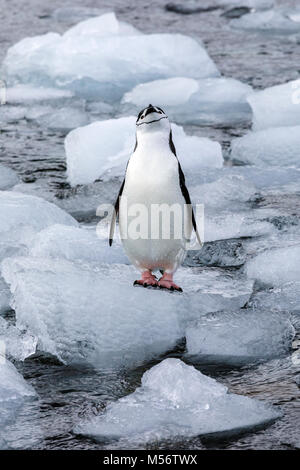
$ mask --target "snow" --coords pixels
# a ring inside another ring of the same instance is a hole
[[[197,80],[191,78],[179,77],[161,80],[157,80],[137,85],[135,88],[125,94],[122,101],[124,110],[132,112],[136,112],[150,103],[156,103],[163,107],[170,118],[179,123],[201,125],[218,125],[223,124],[232,125],[251,120],[251,110],[245,98],[252,92],[252,88],[248,85],[231,78],[209,78]]]
[[[189,325],[186,331],[187,350],[187,354],[192,357],[193,361],[198,360],[202,362],[208,361],[212,363],[220,362],[232,365],[239,365],[260,360],[266,360],[288,354],[290,349],[295,332],[293,327],[288,317],[284,314],[276,312],[271,313],[268,309],[264,311],[258,310],[244,309],[235,311],[223,311],[206,315]]]
[[[60,223],[66,225],[77,226],[77,222],[70,215],[63,211],[55,205],[35,196],[31,196],[12,191],[0,191],[0,260],[6,256],[10,256],[25,248],[26,244],[30,242],[32,238],[36,233],[45,228],[56,223]]]
[[[0,342],[5,345],[5,352],[6,356],[13,359],[22,361],[31,355],[35,353],[36,349],[37,342],[37,338],[25,332],[20,331],[19,329],[9,323],[0,316]]]
[[[180,76],[183,69],[186,77],[201,78],[220,75],[217,68],[201,44],[192,38],[179,34],[142,34],[130,25],[118,21],[113,13],[106,14],[81,22],[67,31],[62,35],[52,32],[42,35],[23,39],[9,49],[3,63],[3,73],[9,84],[15,82],[28,83],[50,87],[64,88],[88,98],[96,98],[109,102],[118,101],[124,93],[138,83],[156,79]]]
[[[168,358],[149,370],[142,376],[142,385],[133,393],[107,406],[105,412],[80,423],[75,427],[75,433],[101,440],[106,439],[121,439],[122,446],[127,442],[134,444],[157,441],[177,437],[190,437],[209,434],[232,434],[261,425],[265,425],[280,416],[279,412],[265,403],[239,395],[229,394],[226,387],[215,380],[204,375],[193,367],[185,364],[178,359]]]
[[[231,20],[229,25],[233,28],[256,32],[258,31],[260,32],[274,34],[292,34],[296,33],[300,31],[300,25],[297,21],[293,21],[292,17],[287,17],[285,10],[277,10],[269,9],[271,10],[264,11],[252,12],[244,15],[240,18]]]
[[[5,190],[10,188],[17,184],[19,180],[17,173],[13,170],[1,164],[0,165],[0,190]]]
[[[246,164],[250,164],[262,167],[267,166],[289,166],[300,167],[299,153],[300,141],[300,126],[292,127],[277,127],[250,133],[242,137],[233,140],[231,144],[231,151],[230,158],[236,160],[240,161]]]
[[[300,245],[296,245],[287,247],[264,251],[251,259],[246,263],[245,267],[248,278],[255,279],[263,283],[271,285],[274,287],[289,282],[296,282],[300,281]]]
[[[136,117],[130,116],[95,122],[87,126],[75,129],[66,136],[65,145],[68,181],[73,185],[90,183],[99,178],[107,179],[124,174],[127,162],[135,147]],[[192,170],[198,167],[222,167],[223,161],[222,152],[220,144],[209,139],[186,135],[182,127],[172,124],[173,138],[177,153],[183,168]]]
[[[284,84],[278,85],[264,89],[264,90],[255,92],[249,95],[247,99],[253,111],[253,130],[257,131],[272,127],[295,126],[299,125],[300,121],[300,80],[294,80]]]

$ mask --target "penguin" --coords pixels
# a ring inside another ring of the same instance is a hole
[[[186,253],[186,242],[190,239],[193,228],[200,246],[202,245],[198,231],[189,193],[185,181],[185,177],[178,159],[172,137],[172,131],[168,117],[160,107],[150,105],[139,112],[136,123],[136,142],[134,150],[127,164],[125,175],[117,198],[114,207],[109,236],[109,245],[112,245],[116,220],[119,215],[119,229],[123,247],[130,261],[141,273],[141,279],[134,281],[134,285],[146,287],[157,287],[173,291],[182,291],[181,287],[175,284],[173,280],[174,274],[183,261]],[[138,208],[142,214],[137,221],[133,221],[138,212]],[[159,281],[153,272],[157,271],[162,274]],[[130,232],[129,228],[131,223],[138,230]],[[180,228],[179,232],[175,226],[175,221]],[[158,216],[160,208],[163,212]]]

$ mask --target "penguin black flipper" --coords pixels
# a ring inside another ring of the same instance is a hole
[[[190,196],[185,182],[185,177],[179,161],[178,160],[179,180],[180,186],[182,193],[183,196],[187,205],[190,205],[192,209],[192,222],[193,228],[196,234],[197,239],[200,246],[202,248],[202,244],[200,236],[198,231],[195,217],[193,208],[192,207]]]
[[[109,237],[109,246],[111,246],[113,242],[113,239],[116,222],[119,211],[119,200],[122,194],[125,182],[125,177],[120,188],[119,193],[115,202],[111,222]]]

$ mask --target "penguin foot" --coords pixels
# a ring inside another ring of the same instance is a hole
[[[164,273],[164,274],[158,282],[158,286],[163,289],[166,289],[172,291],[177,291],[182,292],[182,288],[177,285],[173,282],[173,276],[170,274]]]
[[[145,288],[150,287],[155,287],[155,289],[158,285],[157,279],[156,278],[151,272],[147,271],[142,273],[142,278],[134,281],[133,285],[139,285],[145,287]]]

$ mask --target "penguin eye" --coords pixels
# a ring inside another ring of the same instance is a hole
[[[144,116],[141,116],[141,119],[144,119]]]

